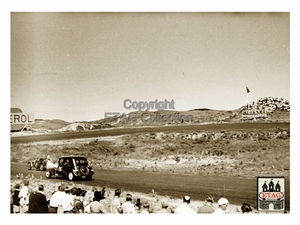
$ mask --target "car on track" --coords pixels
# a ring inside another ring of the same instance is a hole
[[[49,162],[46,167],[46,178],[50,178],[53,176],[61,176],[71,181],[77,178],[84,178],[88,180],[92,179],[94,172],[93,168],[89,165],[88,160],[83,156],[63,156],[58,159],[58,160],[57,164],[52,164],[54,163]]]
[[[44,171],[46,170],[47,158],[39,158],[34,161],[29,161],[27,164],[27,169],[30,170],[34,168],[37,170]]]

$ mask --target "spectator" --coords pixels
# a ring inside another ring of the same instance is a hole
[[[14,186],[13,188],[11,184],[10,193],[10,212],[12,215],[13,211],[13,198]]]
[[[49,213],[62,213],[62,199],[65,193],[64,190],[64,186],[62,185],[58,187],[58,190],[53,193],[50,198],[49,205]]]
[[[242,213],[248,213],[252,212],[252,207],[247,203],[243,203],[243,205],[241,207]]]
[[[73,201],[75,199],[76,195],[77,188],[75,187],[71,188],[71,192],[70,190],[71,196],[73,197]]]
[[[28,209],[29,201],[29,187],[28,189],[29,184],[29,180],[25,179],[27,180],[24,180],[24,184],[20,191],[18,196],[20,199],[20,212],[21,214],[26,213],[27,213]]]
[[[198,208],[197,213],[200,214],[210,214],[214,212],[213,203],[214,201],[212,197],[211,196],[207,196],[207,199],[206,197],[204,205]]]
[[[219,205],[218,209],[217,209],[212,213],[215,214],[225,214],[226,209],[229,203],[227,199],[222,197],[222,199],[221,197],[218,201],[218,207]]]
[[[155,213],[160,214],[170,214],[170,212],[168,210],[168,206],[167,202],[163,201],[161,203],[161,210],[160,210]]]
[[[74,209],[75,213],[84,213],[84,209],[83,202],[82,194],[83,192],[81,188],[77,188],[76,191],[75,195],[76,195],[75,199],[74,200]]]
[[[93,200],[94,196],[94,191],[91,189],[90,189],[86,191],[83,198],[84,212],[85,213],[90,213],[90,204]]]
[[[121,191],[120,189],[116,189],[115,192],[114,197],[111,203],[111,207],[110,209],[111,213],[115,214],[122,213],[122,209],[120,199]]]
[[[141,214],[149,214],[150,206],[149,202],[147,201],[142,204],[142,209],[140,213]]]
[[[19,204],[20,200],[19,195],[20,189],[20,185],[18,184],[16,184],[14,188],[12,197],[13,199],[12,203],[13,207],[13,212],[14,214],[19,213],[20,213],[20,202]]]
[[[132,196],[131,194],[127,194],[126,197],[126,202],[122,204],[123,215],[124,214],[135,214],[136,212],[135,208],[132,202]]]
[[[103,199],[104,199],[108,197],[109,195],[108,190],[107,192],[107,187],[103,187],[101,191],[102,200]]]
[[[176,208],[174,213],[177,214],[193,214],[197,212],[195,211],[189,207],[190,202],[191,198],[188,196],[184,196],[183,201],[183,203],[179,206]]]
[[[100,202],[105,209],[105,212],[106,210],[109,214],[110,211],[111,199],[109,199],[109,189],[107,187],[103,187],[101,191],[100,190],[102,198],[100,201]]]
[[[74,198],[72,194],[71,195],[71,190],[69,186],[68,185],[65,189],[65,193],[63,197],[62,198],[62,203],[63,213],[74,213],[74,208],[73,204],[74,202]]]
[[[104,214],[109,213],[104,207],[102,203],[100,202],[103,198],[102,194],[100,193],[102,192],[96,191],[95,190],[94,197],[94,198],[92,202],[91,201],[89,208],[90,206],[90,213],[93,214],[97,213]]]
[[[142,199],[138,198],[135,203],[134,205],[136,212],[139,212],[141,208],[141,201],[140,200]]]
[[[43,185],[39,185],[37,191],[33,192],[29,195],[29,202],[28,213],[48,213],[48,203],[45,195],[43,191],[44,191],[44,187]]]

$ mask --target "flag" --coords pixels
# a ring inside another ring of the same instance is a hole
[[[246,87],[246,88],[247,93],[251,92],[250,91],[248,87]]]

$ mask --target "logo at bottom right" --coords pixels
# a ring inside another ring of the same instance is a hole
[[[285,189],[285,178],[283,177],[258,177],[257,180],[257,193],[258,197],[257,206],[258,211],[283,212],[285,211],[285,197],[284,193]]]

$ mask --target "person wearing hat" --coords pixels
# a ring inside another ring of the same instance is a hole
[[[62,199],[62,203],[63,213],[74,213],[74,207],[73,202],[74,204],[74,198],[72,194],[71,193],[71,189],[68,185],[66,188],[65,186],[65,193]]]
[[[176,208],[174,213],[177,214],[192,214],[196,213],[196,211],[189,207],[190,202],[191,198],[188,196],[184,196],[183,199],[183,203],[179,206]]]
[[[198,208],[197,213],[200,214],[210,214],[214,212],[213,204],[214,200],[211,196],[207,196],[207,198],[205,200],[205,204],[202,206]]]
[[[218,200],[218,205],[219,205],[218,209],[217,209],[212,213],[215,214],[225,214],[225,211],[229,203],[227,199],[223,197]]]

